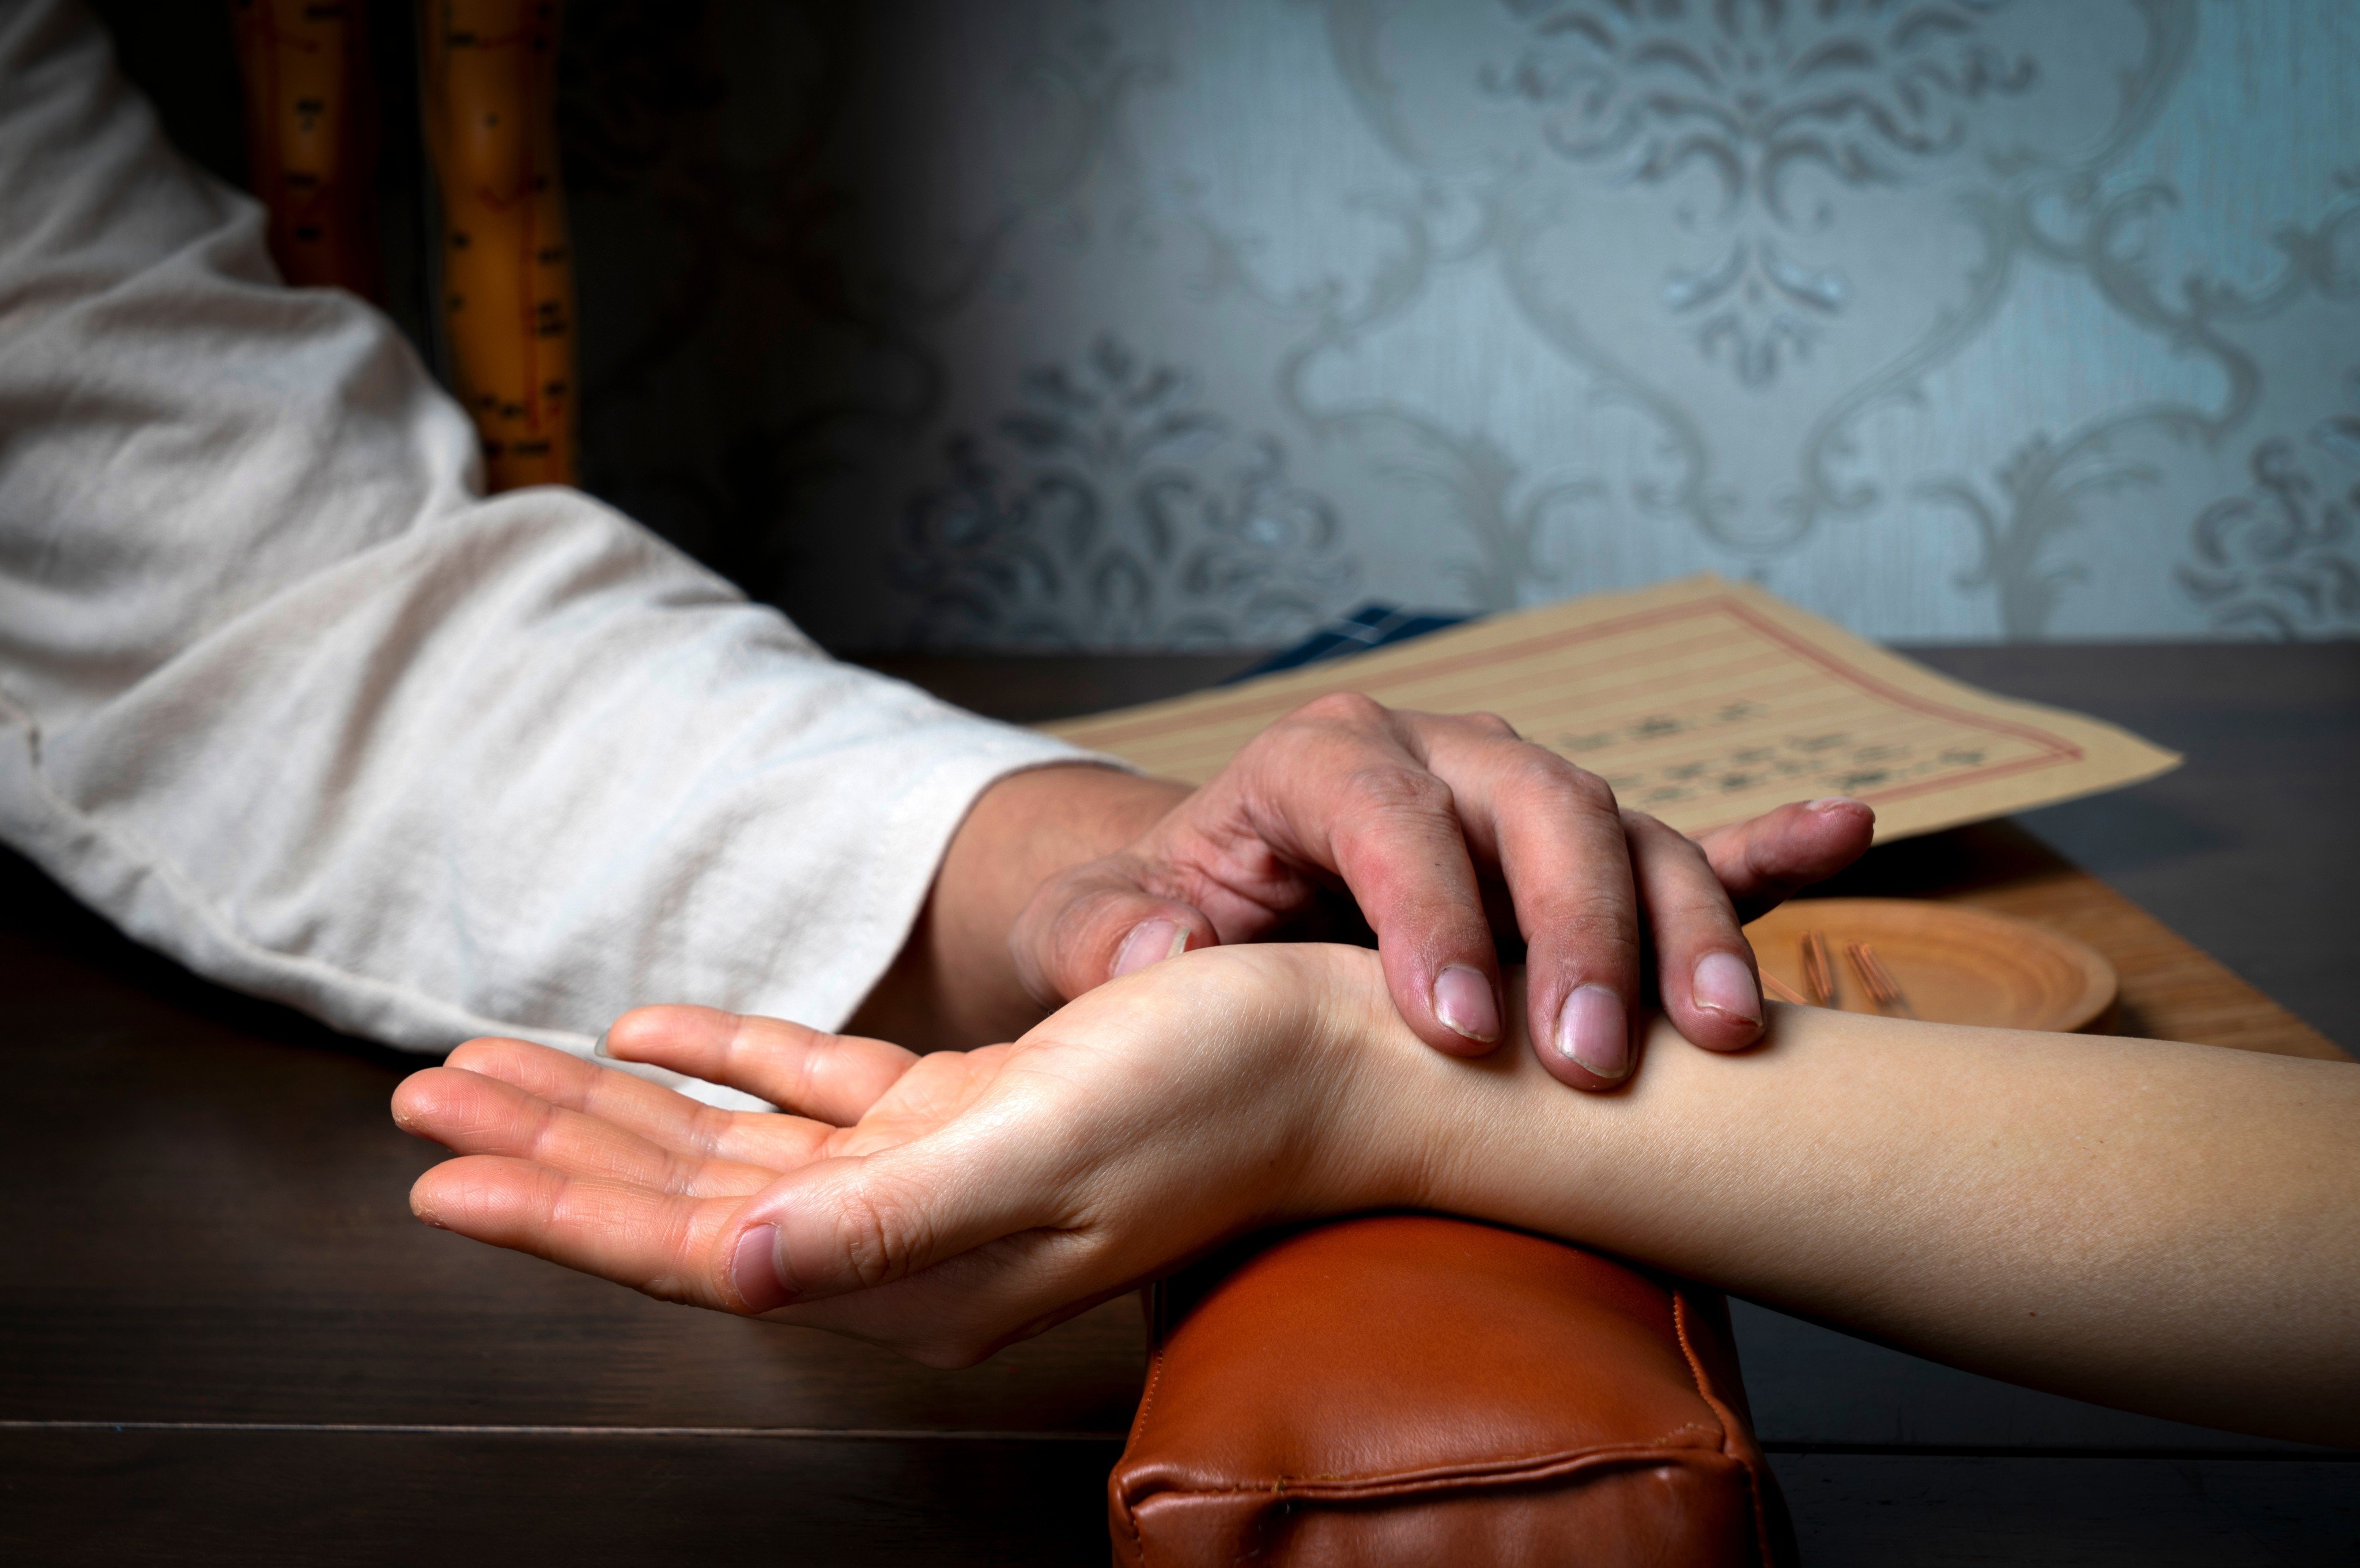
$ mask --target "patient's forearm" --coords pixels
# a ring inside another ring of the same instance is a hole
[[[1482,1067],[1401,1056],[1437,1082],[1409,1096],[1420,1114],[1428,1203],[1583,1240],[1996,1377],[2178,1419],[2346,1443],[2360,1442],[2360,1068],[2155,1041],[1975,1029],[1782,1007],[1763,1049],[1733,1059],[1660,1049],[1630,1094],[1600,1101],[1550,1094],[1523,1051],[1502,1051]]]

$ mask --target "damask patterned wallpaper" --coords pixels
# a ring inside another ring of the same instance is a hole
[[[2309,0],[901,0],[867,4],[576,2],[568,25],[566,136],[581,271],[589,484],[849,650],[915,646],[1140,648],[1272,646],[1366,598],[1435,608],[1497,609],[1709,568],[1750,578],[1871,636],[1910,639],[2354,636],[2360,615],[2360,5]]]

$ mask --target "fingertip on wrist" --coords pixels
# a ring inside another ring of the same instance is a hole
[[[1468,964],[1445,965],[1432,985],[1429,1000],[1435,1016],[1444,1028],[1463,1040],[1487,1048],[1497,1043],[1502,1032],[1500,1006],[1496,989],[1491,978]]]
[[[1193,934],[1188,925],[1173,918],[1159,916],[1136,924],[1125,937],[1110,967],[1109,978],[1119,978],[1186,952]]]
[[[1628,1011],[1621,996],[1604,985],[1588,983],[1576,987],[1560,1008],[1555,1029],[1547,1044],[1558,1057],[1611,1087],[1628,1078],[1633,1064]]]
[[[1748,1041],[1759,1034],[1764,1018],[1761,991],[1751,965],[1734,953],[1715,950],[1699,957],[1691,974],[1690,1000],[1699,1012],[1724,1025],[1743,1030]]]

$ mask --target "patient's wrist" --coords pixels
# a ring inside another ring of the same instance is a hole
[[[1335,1146],[1329,1163],[1345,1190],[1329,1197],[1331,1213],[1375,1207],[1411,1207],[1578,1236],[1565,1227],[1603,1220],[1621,1146],[1646,1133],[1644,1083],[1608,1094],[1568,1094],[1535,1057],[1524,1022],[1524,973],[1513,967],[1502,975],[1511,1015],[1498,1048],[1480,1059],[1457,1058],[1429,1050],[1405,1025],[1389,1001],[1376,954],[1360,949],[1321,948],[1322,1027],[1328,1031],[1343,1095],[1328,1128]],[[1688,1050],[1672,1025],[1658,1014],[1645,1028],[1645,1049],[1660,1057]]]
[[[1320,1134],[1323,1140],[1316,1190],[1305,1193],[1309,1218],[1389,1207],[1423,1208],[1491,1218],[1472,1206],[1486,1198],[1487,1151],[1499,1116],[1524,1089],[1555,1084],[1529,1058],[1520,1029],[1512,1029],[1491,1054],[1471,1060],[1433,1051],[1410,1029],[1390,999],[1381,961],[1372,950],[1328,943],[1285,949],[1301,956],[1313,1059],[1305,1065],[1306,1092],[1328,1096]],[[1523,982],[1520,969],[1506,975],[1513,1012],[1522,1009]]]

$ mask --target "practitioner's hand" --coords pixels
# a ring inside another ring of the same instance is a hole
[[[820,1326],[885,1343],[934,1365],[962,1365],[1134,1286],[1231,1236],[1272,1223],[1422,1199],[1421,1167],[1404,1127],[1422,1099],[1384,1076],[1422,1053],[1393,1020],[1371,957],[1350,948],[1270,946],[1208,951],[1111,984],[1070,1005],[1013,1045],[920,1057],[884,1042],[688,1007],[629,1013],[608,1033],[608,1052],[746,1089],[790,1114],[727,1114],[630,1076],[519,1040],[477,1040],[402,1083],[393,1101],[398,1123],[461,1153],[418,1180],[411,1206],[426,1222],[606,1277],[662,1299]]]
[[[1317,940],[1350,934],[1362,916],[1377,936],[1388,986],[1400,1015],[1426,1043],[1462,1056],[1488,1052],[1503,1029],[1498,939],[1525,949],[1535,1047],[1554,1075],[1579,1088],[1613,1088],[1628,1077],[1633,1022],[1654,1003],[1642,995],[1642,949],[1652,950],[1662,1007],[1687,1039],[1714,1050],[1741,1050],[1760,1037],[1764,1015],[1754,958],[1739,928],[1797,888],[1839,871],[1867,847],[1874,818],[1866,805],[1842,799],[1786,807],[1693,842],[1643,813],[1620,810],[1607,783],[1487,715],[1443,716],[1390,710],[1362,696],[1319,698],[1273,724],[1126,850],[1065,870],[1041,884],[1010,936],[1018,977],[1044,1007],[1186,949],[1284,937]]]

